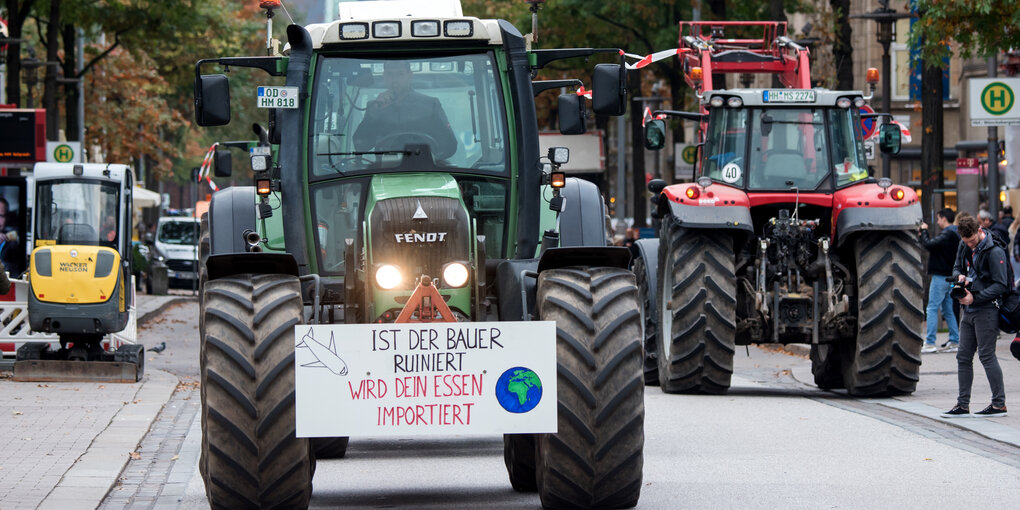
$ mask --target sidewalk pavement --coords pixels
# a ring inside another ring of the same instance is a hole
[[[1020,447],[1020,362],[1009,352],[1009,346],[1015,335],[1001,334],[996,345],[997,358],[1003,372],[1007,407],[1010,412],[1006,417],[986,418],[969,417],[959,418],[943,418],[939,415],[955,406],[958,392],[957,365],[956,354],[945,352],[922,354],[922,363],[919,382],[913,394],[891,398],[864,400],[936,420],[978,433],[988,438]],[[974,379],[972,384],[970,409],[972,413],[982,410],[990,403],[991,398],[989,385],[982,365],[975,354],[973,362]],[[814,385],[810,363],[801,363],[794,368],[793,375],[797,380],[809,385]],[[809,355],[809,345],[792,344],[787,346],[786,351],[805,357]],[[948,333],[938,333],[937,346],[948,340]]]
[[[178,378],[160,370],[147,370],[141,382],[133,384],[99,383],[19,383],[10,380],[10,372],[0,372],[0,401],[5,403],[0,414],[0,430],[4,431],[4,445],[0,450],[0,510],[28,508],[60,509],[75,508],[96,508],[112,486],[164,405],[170,398],[178,384]],[[168,307],[183,300],[195,299],[189,296],[159,296],[137,295],[136,306],[139,327],[156,317]]]

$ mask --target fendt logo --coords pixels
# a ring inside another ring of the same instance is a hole
[[[411,233],[395,234],[396,243],[427,243],[444,242],[447,235],[447,232],[429,233],[423,233],[413,232]]]
[[[995,115],[1002,115],[1009,111],[1012,107],[1015,99],[1012,89],[1004,83],[998,82],[993,82],[988,85],[982,90],[980,98],[983,109],[990,114]]]

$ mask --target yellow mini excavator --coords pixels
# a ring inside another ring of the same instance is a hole
[[[49,342],[30,342],[19,347],[13,372],[16,380],[49,381],[87,380],[92,381],[135,382],[143,376],[144,346],[137,344],[116,345],[107,335],[123,331],[128,324],[134,289],[131,282],[132,172],[126,165],[104,164],[38,163],[33,171],[35,184],[33,222],[34,247],[30,257],[28,316],[33,331],[56,334],[59,338],[60,350],[52,350]]]

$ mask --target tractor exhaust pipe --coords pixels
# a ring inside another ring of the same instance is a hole
[[[262,250],[260,244],[262,240],[260,235],[255,231],[247,229],[243,232],[242,236],[244,240],[247,244],[247,252],[261,252]]]

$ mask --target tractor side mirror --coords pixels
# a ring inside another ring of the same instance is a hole
[[[592,108],[597,115],[619,116],[625,114],[626,102],[626,90],[624,86],[625,72],[619,64],[597,64],[594,69],[592,77]]]
[[[568,135],[577,135],[586,133],[586,125],[584,115],[584,97],[569,93],[560,95],[558,99],[558,107],[559,129],[561,134]]]
[[[214,158],[214,175],[217,177],[230,177],[232,172],[232,156],[228,148],[227,150],[216,150]]]
[[[901,148],[901,133],[898,125],[893,124],[883,124],[880,129],[879,143],[880,149],[882,153],[895,154],[899,153]]]
[[[648,184],[648,189],[652,194],[657,195],[666,187],[666,182],[662,179],[651,179]]]
[[[201,126],[219,126],[229,124],[231,115],[230,105],[229,81],[225,75],[219,74],[198,76],[195,85],[196,122]]]
[[[647,150],[658,150],[662,149],[665,143],[665,125],[663,120],[659,119],[654,119],[646,122],[644,130],[644,145]]]

